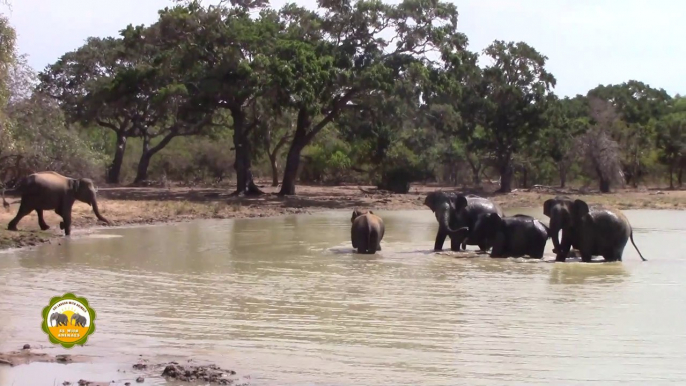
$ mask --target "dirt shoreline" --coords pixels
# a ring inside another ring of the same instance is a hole
[[[374,187],[352,185],[348,186],[297,186],[297,196],[287,197],[277,197],[278,187],[261,186],[267,194],[256,197],[231,197],[232,186],[217,188],[101,187],[98,193],[100,210],[105,217],[112,221],[114,227],[123,226],[172,223],[200,219],[215,219],[272,217],[291,214],[311,213],[326,210],[352,210],[356,208],[379,210],[426,210],[422,200],[428,192],[440,189],[448,191],[460,191],[488,197],[505,209],[516,207],[542,207],[544,200],[557,195],[566,195],[582,198],[588,202],[614,206],[620,209],[686,209],[686,190],[624,190],[608,194],[538,187],[526,190],[517,190],[508,194],[493,194],[494,188],[476,189],[430,185],[413,185],[408,194],[392,194],[376,191]],[[45,220],[52,228],[44,232],[39,229],[35,212],[24,218],[19,224],[19,231],[13,232],[6,229],[7,224],[15,215],[19,204],[13,204],[9,212],[0,209],[0,250],[5,249],[29,247],[53,241],[62,237],[58,225],[61,220],[54,212],[45,212]],[[73,206],[73,230],[93,229],[105,225],[98,222],[88,205],[78,202]]]

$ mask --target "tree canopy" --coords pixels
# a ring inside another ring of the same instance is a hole
[[[195,184],[209,178],[216,184],[231,174],[234,194],[262,194],[254,179],[267,176],[282,196],[296,194],[296,183],[370,183],[394,192],[407,192],[412,182],[432,180],[457,185],[495,182],[503,193],[537,184],[592,184],[604,192],[626,184],[669,183],[670,188],[681,184],[686,161],[684,140],[686,100],[632,78],[621,84],[599,85],[586,94],[559,98],[554,92],[557,80],[547,67],[548,57],[527,43],[496,40],[480,52],[468,50],[468,37],[458,29],[458,6],[447,1],[404,0],[394,3],[372,0],[320,1],[311,9],[288,3],[276,10],[265,1],[230,1],[208,6],[196,0],[181,0],[161,10],[154,24],[124,26],[116,37],[88,38],[82,46],[61,56],[37,75],[15,49],[16,33],[5,18],[0,20],[0,99],[3,123],[0,135],[0,170],[4,175],[48,168],[90,174],[114,184],[169,179]]]

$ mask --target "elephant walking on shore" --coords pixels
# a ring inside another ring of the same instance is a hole
[[[519,214],[512,216],[502,217],[496,213],[492,213],[481,217],[476,223],[470,237],[489,240],[492,245],[492,250],[489,257],[501,258],[512,257],[521,257],[527,255],[533,258],[542,259],[549,234],[549,229],[542,223],[538,220],[530,216]]]
[[[69,319],[67,315],[62,313],[56,312],[55,312],[51,314],[50,318],[50,322],[55,322],[54,326],[67,326],[69,323]]]
[[[593,256],[601,256],[607,261],[622,261],[622,256],[626,243],[630,240],[642,260],[646,261],[637,247],[633,239],[633,230],[627,218],[621,211],[607,208],[590,208],[586,202],[580,199],[572,200],[567,197],[557,197],[544,202],[544,212],[550,219],[550,232],[555,247],[556,261],[565,262],[571,247],[578,249],[583,262],[590,262]],[[557,232],[562,229],[562,241],[556,245]]]
[[[43,210],[54,210],[63,220],[60,224],[60,229],[65,230],[65,235],[69,236],[71,231],[71,216],[73,204],[77,199],[91,206],[96,217],[101,221],[110,224],[110,222],[100,214],[96,198],[97,189],[93,181],[89,178],[73,179],[51,171],[45,171],[32,174],[21,179],[14,193],[21,195],[20,206],[16,215],[8,224],[8,230],[16,231],[18,223],[21,219],[35,210],[38,217],[38,222],[41,230],[46,230],[50,228],[45,222],[43,216]],[[4,189],[2,194],[3,206],[9,210],[10,204],[4,199]]]
[[[380,243],[384,235],[385,229],[384,223],[382,219],[371,211],[364,213],[355,209],[353,212],[351,219],[352,224],[351,229],[351,239],[353,248],[357,249],[358,253],[373,254],[377,251],[381,251]]]

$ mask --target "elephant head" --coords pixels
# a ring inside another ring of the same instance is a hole
[[[96,198],[97,188],[92,180],[88,178],[83,178],[79,179],[69,179],[69,187],[74,194],[74,198],[91,206],[96,217],[101,221],[110,224],[110,221],[105,218],[100,214]]]
[[[502,217],[497,213],[491,213],[478,219],[472,231],[469,236],[470,237],[477,240],[491,240],[496,237],[497,232],[504,228],[504,223]]]
[[[467,201],[464,196],[446,192],[436,191],[428,194],[424,201],[424,205],[430,208],[435,214],[436,218],[439,223],[439,227],[445,230],[451,235],[463,235],[468,232],[468,228],[465,227],[453,230],[450,226],[451,219],[454,219],[458,212],[467,205]]]
[[[584,201],[576,198],[572,205],[571,218],[572,227],[575,228],[579,226],[583,220],[584,216],[588,214],[590,211],[588,204]]]
[[[371,210],[364,212],[357,209],[354,209],[353,214],[352,212],[351,222],[354,222],[356,218],[362,215],[367,214],[375,214]]]
[[[575,201],[568,197],[564,196],[559,196],[545,201],[543,207],[543,211],[544,215],[550,218],[549,225],[549,235],[552,239],[555,252],[559,249],[559,241],[558,237],[560,230],[563,230],[563,237],[572,237],[571,230],[573,226],[573,214],[575,203]]]

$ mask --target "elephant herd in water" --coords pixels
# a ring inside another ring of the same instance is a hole
[[[620,211],[603,208],[591,208],[585,201],[564,196],[552,198],[544,202],[543,214],[551,219],[548,226],[528,215],[505,216],[498,205],[484,197],[435,190],[427,195],[423,203],[434,212],[439,225],[433,250],[441,251],[446,237],[450,237],[451,251],[465,250],[467,245],[476,245],[482,253],[491,250],[490,256],[499,258],[527,256],[542,259],[548,237],[552,239],[556,260],[564,262],[573,248],[579,251],[582,261],[590,263],[592,256],[601,256],[607,261],[621,261],[624,248],[630,239],[642,260],[646,260],[635,245],[631,224]],[[21,195],[20,206],[16,216],[8,225],[8,230],[16,230],[19,220],[33,211],[37,212],[40,228],[44,230],[50,229],[43,219],[43,210],[53,210],[64,219],[59,226],[69,236],[71,229],[71,213],[74,202],[78,200],[89,204],[99,221],[110,222],[99,213],[96,197],[97,188],[89,178],[73,179],[51,171],[35,173],[23,178],[17,185],[14,192]],[[351,237],[353,247],[360,253],[374,253],[381,250],[380,243],[384,235],[385,228],[383,220],[371,211],[362,212],[355,209],[352,215]],[[10,203],[6,202],[3,189],[2,204],[9,210]],[[557,239],[562,230],[562,238]]]
[[[482,253],[490,250],[490,257],[501,258],[526,256],[542,260],[548,237],[552,239],[556,261],[565,262],[572,248],[578,251],[583,262],[590,262],[593,256],[601,256],[607,261],[621,261],[624,249],[629,239],[643,261],[646,261],[634,243],[632,228],[627,218],[618,210],[591,207],[583,200],[560,196],[546,200],[543,205],[543,212],[550,220],[548,226],[531,216],[520,214],[506,216],[497,204],[486,198],[474,195],[465,195],[451,192],[435,191],[426,196],[423,204],[432,210],[439,224],[434,246],[434,251],[441,251],[446,237],[450,237],[451,251],[465,250],[467,245],[477,246]],[[351,231],[352,245],[360,253],[374,253],[381,250],[380,243],[385,231],[384,221],[370,210],[364,213],[356,209],[353,213]],[[561,230],[562,234],[561,240],[557,239]]]

